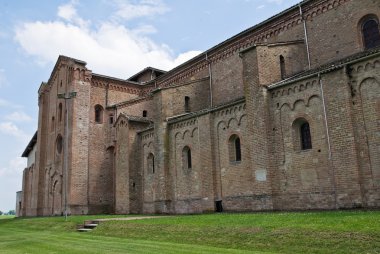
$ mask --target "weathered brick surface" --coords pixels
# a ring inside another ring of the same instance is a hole
[[[115,162],[115,212],[121,214],[125,213],[129,213],[130,206],[129,195],[129,173],[130,169],[129,164],[129,158],[128,154],[129,152],[128,123],[127,119],[123,118],[119,118],[117,125],[117,139],[119,141],[116,147],[116,155],[118,159]]]
[[[135,102],[131,102],[125,105],[118,107],[117,108],[117,113],[119,114],[124,113],[122,114],[129,115],[143,117],[143,111],[146,111],[148,119],[152,119],[156,113],[158,111],[157,110],[153,101],[153,97],[148,97],[146,98],[142,98],[142,99]]]
[[[359,166],[359,175],[361,187],[361,193],[364,206],[378,206],[380,198],[379,169],[380,169],[379,162],[380,155],[379,148],[380,144],[379,135],[379,109],[380,84],[379,80],[380,72],[380,58],[375,58],[351,66],[349,73],[350,74],[348,84],[352,93],[351,106],[354,128],[354,134],[356,149],[356,156]]]
[[[378,1],[374,0],[359,1],[351,0],[346,0],[344,1],[326,1],[327,3],[315,10],[311,17],[307,17],[307,22],[309,38],[311,59],[312,59],[312,66],[317,66],[326,62],[329,62],[340,59],[346,56],[363,50],[362,35],[361,37],[360,28],[361,24],[360,21],[363,17],[369,14],[374,14],[380,17],[380,10]],[[340,5],[339,3],[344,3]]]
[[[22,216],[57,215],[64,213],[66,192],[70,214],[107,213],[197,213],[215,211],[217,202],[222,202],[224,210],[235,211],[360,208],[380,207],[380,141],[379,137],[380,105],[380,58],[378,50],[331,66],[327,64],[363,51],[361,20],[369,14],[380,17],[380,6],[376,0],[313,0],[301,2],[303,17],[296,6],[258,26],[241,33],[167,73],[156,77],[148,70],[135,79],[140,83],[93,74],[82,61],[60,56],[48,82],[41,85],[39,92],[39,118],[36,160],[34,166],[25,169],[23,176]],[[301,150],[300,124],[306,121],[310,124],[312,149]],[[64,141],[68,134],[70,150],[58,153],[57,138],[62,135]],[[240,139],[241,161],[234,160],[234,142],[236,136]],[[69,100],[58,99],[56,94],[77,91],[76,98]],[[102,123],[95,122],[95,105],[102,105]],[[185,146],[191,150],[192,168],[187,168]],[[304,20],[307,30],[311,70],[309,66],[304,27]],[[69,132],[65,133],[65,111],[69,113]],[[68,155],[68,182],[64,168],[64,157]],[[189,106],[185,107],[185,96],[189,97]]]
[[[275,181],[273,194],[278,198],[276,209],[283,209],[289,207],[302,208],[305,204],[304,199],[308,200],[307,205],[310,208],[333,208],[332,204],[333,182],[333,174],[329,162],[329,148],[327,142],[327,138],[321,94],[318,83],[317,77],[310,79],[295,83],[278,91],[272,91],[274,97],[271,104],[273,123],[274,152],[278,155],[276,162],[276,168],[279,173],[275,175],[274,180]],[[297,119],[304,119],[309,122],[312,135],[312,149],[308,150],[301,150],[300,145],[299,132],[297,125]],[[296,195],[302,194],[303,198],[297,199],[295,203],[288,203],[288,196]]]

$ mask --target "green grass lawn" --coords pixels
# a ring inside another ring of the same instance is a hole
[[[132,253],[335,253],[380,253],[380,211],[341,211],[337,212],[312,212],[278,213],[232,214],[215,214],[180,216],[132,221],[112,221],[102,222],[94,231],[87,233],[77,233],[75,229],[77,224],[89,219],[110,217],[112,216],[71,216],[66,223],[62,217],[23,219],[6,219],[0,220],[0,253]]]
[[[10,219],[16,217],[13,215],[1,215],[0,217],[0,221],[2,219]]]

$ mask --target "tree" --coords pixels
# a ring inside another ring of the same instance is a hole
[[[4,214],[2,213],[4,212],[0,211],[0,216]]]
[[[15,210],[10,210],[8,213],[8,215],[15,215]]]

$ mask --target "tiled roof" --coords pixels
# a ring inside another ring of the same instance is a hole
[[[234,100],[227,103],[221,104],[211,108],[207,108],[196,112],[187,113],[175,116],[169,117],[167,119],[168,123],[173,123],[189,119],[195,117],[203,115],[228,107],[241,103],[245,102],[245,98],[243,97]]]
[[[37,142],[37,131],[36,131],[29,143],[22,154],[22,157],[28,157],[29,153],[33,150],[33,148]]]

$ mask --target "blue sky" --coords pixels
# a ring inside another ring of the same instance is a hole
[[[22,180],[22,171],[26,165],[26,159],[19,158],[37,128],[38,103],[37,90],[42,81],[47,81],[57,59],[60,54],[86,61],[89,69],[96,73],[123,78],[127,78],[147,66],[168,70],[209,48],[297,3],[297,0],[120,0],[44,0],[34,1],[20,0],[16,1],[0,0],[0,154],[0,211],[14,210],[16,191],[21,190]]]

